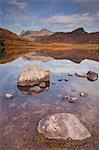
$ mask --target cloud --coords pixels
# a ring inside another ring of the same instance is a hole
[[[93,14],[93,16],[88,13],[83,13],[85,14],[79,14],[65,15],[55,15],[51,17],[47,18],[45,22],[48,24],[52,24],[65,25],[73,25],[71,24],[76,25],[80,25],[78,24],[84,25],[88,24],[93,23],[99,18],[99,13],[98,13],[94,16]]]
[[[11,5],[15,6],[20,9],[24,9],[29,7],[29,4],[28,3],[24,1],[12,0],[7,0],[9,1],[5,0],[0,0],[2,2],[5,4]]]

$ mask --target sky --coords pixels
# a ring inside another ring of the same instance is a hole
[[[52,31],[59,31],[68,32],[80,27],[82,27],[88,32],[92,32],[99,31],[99,0],[0,0],[0,27],[5,28],[9,30],[18,34],[19,34],[24,30],[39,30],[43,28],[46,28]]]

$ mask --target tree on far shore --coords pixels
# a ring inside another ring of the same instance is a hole
[[[6,52],[5,49],[5,41],[1,35],[0,38],[0,58],[5,56]]]

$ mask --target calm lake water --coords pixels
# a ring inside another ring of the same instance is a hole
[[[21,57],[11,62],[4,64],[0,64],[0,150],[61,150],[59,149],[71,150],[77,147],[82,150],[84,147],[84,150],[98,150],[99,148],[99,108],[99,80],[93,82],[89,81],[85,78],[80,78],[74,75],[75,73],[86,74],[90,70],[97,72],[99,75],[99,62],[91,60],[83,60],[79,65],[69,60],[56,60],[54,59],[47,62],[37,61],[30,61]],[[57,142],[52,143],[51,141],[43,141],[38,138],[37,127],[38,121],[44,117],[49,114],[57,113],[58,112],[67,112],[75,114],[87,128],[92,134],[91,138],[80,143],[80,145],[75,142],[72,148],[67,147],[67,148],[60,144],[57,144]],[[30,95],[29,93],[19,90],[17,86],[17,82],[20,72],[24,66],[30,64],[34,64],[45,68],[49,68],[51,73],[50,74],[50,85],[49,90],[38,94],[34,94]],[[64,101],[63,97],[69,94],[77,95],[78,99],[76,103],[72,103]],[[3,95],[7,92],[14,92],[15,96],[11,100],[7,100]],[[80,92],[84,92],[88,94],[88,96],[84,98],[79,95]],[[68,78],[67,83],[64,79]],[[68,73],[73,75],[69,77]],[[62,82],[57,80],[62,79]]]

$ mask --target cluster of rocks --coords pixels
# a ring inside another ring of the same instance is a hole
[[[69,102],[74,103],[78,100],[78,97],[75,95],[70,94],[70,95],[63,96],[65,97],[63,99]],[[87,93],[81,92],[79,93],[80,97],[86,97],[87,95]]]

